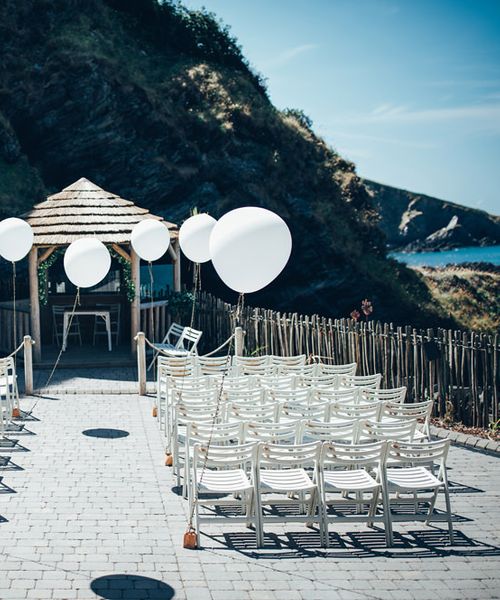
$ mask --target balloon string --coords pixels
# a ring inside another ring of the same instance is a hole
[[[54,364],[50,374],[44,386],[46,389],[49,385],[61,359],[64,348],[65,335],[65,331],[63,329],[63,334],[61,347],[57,358]],[[73,319],[76,309],[76,307],[80,305],[80,289],[81,288],[77,287],[77,291],[71,314],[69,319],[68,324],[66,331],[69,333],[72,323]]]
[[[12,302],[13,324],[14,350],[17,347],[17,325],[16,302],[16,265],[14,261],[12,261]],[[14,354],[14,367],[16,367],[16,354]]]
[[[154,300],[153,302],[154,285],[153,266],[151,261],[148,261],[148,269],[150,281],[150,323],[149,323],[152,341],[154,345],[155,341],[155,336],[154,315],[153,313],[154,309]],[[156,381],[156,369],[154,369],[154,381]]]

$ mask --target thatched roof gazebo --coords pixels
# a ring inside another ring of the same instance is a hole
[[[140,260],[130,246],[131,231],[136,224],[145,219],[155,219],[163,222],[170,232],[171,242],[169,250],[174,266],[174,290],[180,291],[180,257],[177,226],[117,195],[106,191],[84,177],[57,193],[50,196],[22,217],[33,227],[34,237],[34,244],[29,256],[29,274],[31,313],[31,334],[36,341],[35,350],[35,360],[40,360],[41,356],[40,314],[38,280],[38,266],[46,260],[58,247],[65,246],[82,237],[94,237],[113,248],[119,255],[131,263],[132,278],[135,284],[136,296],[131,305],[131,335],[133,340],[139,328],[140,318]]]

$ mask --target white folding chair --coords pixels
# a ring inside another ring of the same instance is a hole
[[[242,389],[236,388],[228,390],[224,390],[224,394],[225,398],[228,403],[244,404],[247,403],[251,405],[258,405],[268,401],[268,391],[264,388],[256,387],[252,389]]]
[[[156,347],[162,350],[167,351],[175,350],[180,341],[182,335],[185,327],[177,323],[173,322],[170,326],[161,343],[154,344]],[[152,367],[156,359],[160,353],[157,349],[153,354],[153,358],[148,367],[148,371]]]
[[[211,446],[229,446],[233,444],[240,444],[245,443],[245,423],[221,423],[207,422],[203,420],[201,421],[191,421],[186,425],[184,450],[183,454],[178,453],[178,472],[180,472],[182,461],[184,466],[182,494],[184,498],[187,498],[188,483],[192,457],[192,450],[195,444],[207,445],[209,442]]]
[[[316,482],[318,478],[318,466],[321,442],[314,442],[309,444],[287,445],[264,443],[259,443],[254,470],[255,494],[255,516],[257,535],[257,547],[263,546],[264,531],[263,527],[264,523],[302,522],[307,524],[317,522],[322,530],[323,519],[321,510],[318,503],[318,488]],[[263,506],[271,506],[275,509],[281,506],[288,507],[294,506],[299,508],[299,514],[279,513],[273,512],[264,514]],[[271,498],[267,497],[272,494]]]
[[[392,402],[386,402],[382,404],[379,419],[385,422],[393,422],[399,420],[416,419],[418,423],[417,428],[415,432],[414,441],[418,441],[423,440],[430,441],[431,437],[430,432],[430,419],[433,408],[433,400],[429,399],[421,402],[408,403]]]
[[[391,521],[425,521],[426,526],[432,521],[444,521],[448,523],[449,541],[453,544],[453,531],[451,507],[446,468],[446,460],[450,444],[449,440],[440,440],[431,442],[410,443],[396,442],[389,444],[387,459],[391,466],[386,468],[386,476],[389,493],[394,492],[397,497],[388,499],[390,508],[390,503],[409,504],[413,505],[413,513],[390,512]],[[438,494],[441,489],[444,493],[445,501],[445,514],[435,514],[434,510]],[[418,513],[418,502],[428,502],[429,506],[426,512]],[[440,464],[437,475],[433,474],[433,462]],[[401,494],[411,494],[406,500]]]
[[[200,532],[202,523],[246,523],[248,527],[255,520],[253,508],[254,486],[250,477],[257,447],[254,443],[240,445],[220,446],[211,446],[196,444],[193,449],[192,474],[188,488],[190,514],[193,514],[197,540],[197,546],[200,547]],[[199,509],[208,505],[215,509],[219,507],[238,507],[243,514],[231,514],[227,510],[223,512],[223,516],[215,516],[214,512],[206,514]]]
[[[392,544],[391,524],[387,507],[387,490],[384,478],[384,467],[387,448],[387,443],[383,441],[370,444],[353,444],[323,443],[319,468],[319,484],[324,523],[324,545],[329,546],[328,527],[330,523],[349,522],[364,522],[370,525],[375,521],[383,521],[386,534],[386,542],[388,546]],[[343,506],[355,506],[355,513],[338,511]],[[377,513],[379,497],[382,492],[383,508],[382,513]],[[328,507],[336,509],[333,514],[329,514]],[[362,515],[364,506],[368,506],[368,511]],[[372,494],[368,501],[365,497],[366,493]]]

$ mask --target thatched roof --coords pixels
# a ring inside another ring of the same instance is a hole
[[[151,213],[146,209],[136,206],[133,202],[106,191],[84,177],[57,193],[48,197],[47,200],[34,206],[32,210],[23,216],[32,226],[34,233],[34,244],[38,246],[66,245],[82,237],[96,237],[104,243],[129,243],[132,229],[139,221],[150,218],[163,221],[170,231],[171,238],[177,237],[177,226]]]

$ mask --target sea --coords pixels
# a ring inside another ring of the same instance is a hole
[[[472,262],[487,262],[496,265],[500,265],[500,244],[495,246],[475,247],[465,247],[448,250],[433,252],[422,252],[408,253],[400,252],[390,253],[390,256],[401,262],[405,263],[411,266],[430,266],[435,267],[444,266],[448,264],[456,264]]]

